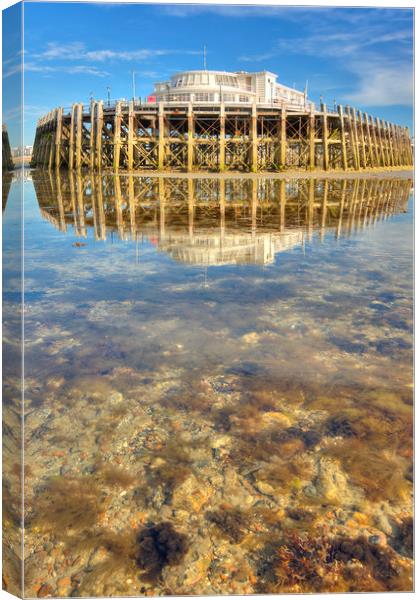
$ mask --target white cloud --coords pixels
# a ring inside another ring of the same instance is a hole
[[[365,65],[359,65],[358,72],[360,79],[357,90],[353,93],[347,94],[348,100],[353,103],[374,106],[411,105],[413,101],[413,73],[411,67],[402,65],[390,65],[388,66],[363,64]]]
[[[34,62],[25,62],[24,67],[24,72],[35,72],[47,74],[61,72],[59,73],[78,74],[83,74],[95,76],[100,77],[104,77],[109,75],[108,71],[101,70],[94,66],[85,65],[59,66],[54,66],[36,63]]]
[[[134,60],[147,60],[162,56],[178,54],[189,55],[197,55],[201,53],[201,50],[158,49],[150,49],[122,50],[104,49],[88,50],[83,42],[72,42],[68,44],[59,44],[55,42],[48,42],[47,49],[40,53],[34,54],[30,57],[35,60],[52,60],[56,61],[75,60],[84,60],[101,62],[115,60],[133,61]]]

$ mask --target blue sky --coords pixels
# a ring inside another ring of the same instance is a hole
[[[91,94],[96,98],[106,98],[106,88],[110,85],[112,98],[131,98],[131,69],[136,71],[137,95],[146,96],[151,90],[155,81],[164,80],[178,70],[203,68],[202,49],[206,44],[208,69],[237,70],[271,70],[278,74],[280,82],[303,89],[308,79],[310,99],[318,102],[321,95],[330,105],[335,98],[338,103],[349,104],[379,117],[412,127],[413,56],[413,14],[411,9],[349,8],[318,8],[180,5],[124,5],[69,3],[38,3],[26,2],[25,7],[25,143],[32,142],[36,118],[56,106],[68,106],[77,101],[88,103]]]

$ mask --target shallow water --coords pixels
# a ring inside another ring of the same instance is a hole
[[[25,584],[27,596],[60,596],[261,593],[270,592],[411,590],[412,451],[412,182],[406,177],[328,180],[316,179],[225,178],[73,176],[34,172],[25,186],[25,435],[26,551]],[[7,319],[20,299],[6,273],[5,304],[7,339],[16,336],[16,322]],[[16,485],[17,469],[12,459],[6,479]],[[14,182],[5,214],[13,210]]]

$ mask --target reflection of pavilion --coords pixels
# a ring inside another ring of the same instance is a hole
[[[317,231],[322,239],[327,231],[333,231],[337,237],[347,235],[406,209],[412,182],[406,179],[308,179],[232,178],[150,177],[34,172],[33,179],[42,216],[64,233],[72,226],[77,236],[86,237],[88,229],[93,229],[94,239],[105,240],[109,232],[117,231],[121,240],[145,238],[179,262],[204,266],[240,263],[263,264],[273,262],[276,254],[301,245]]]

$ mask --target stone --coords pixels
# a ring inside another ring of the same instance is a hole
[[[190,475],[182,484],[177,487],[173,494],[173,507],[184,508],[190,506],[192,510],[196,513],[200,512],[203,507],[209,500],[213,493],[212,489],[208,484],[200,482],[194,475]]]

